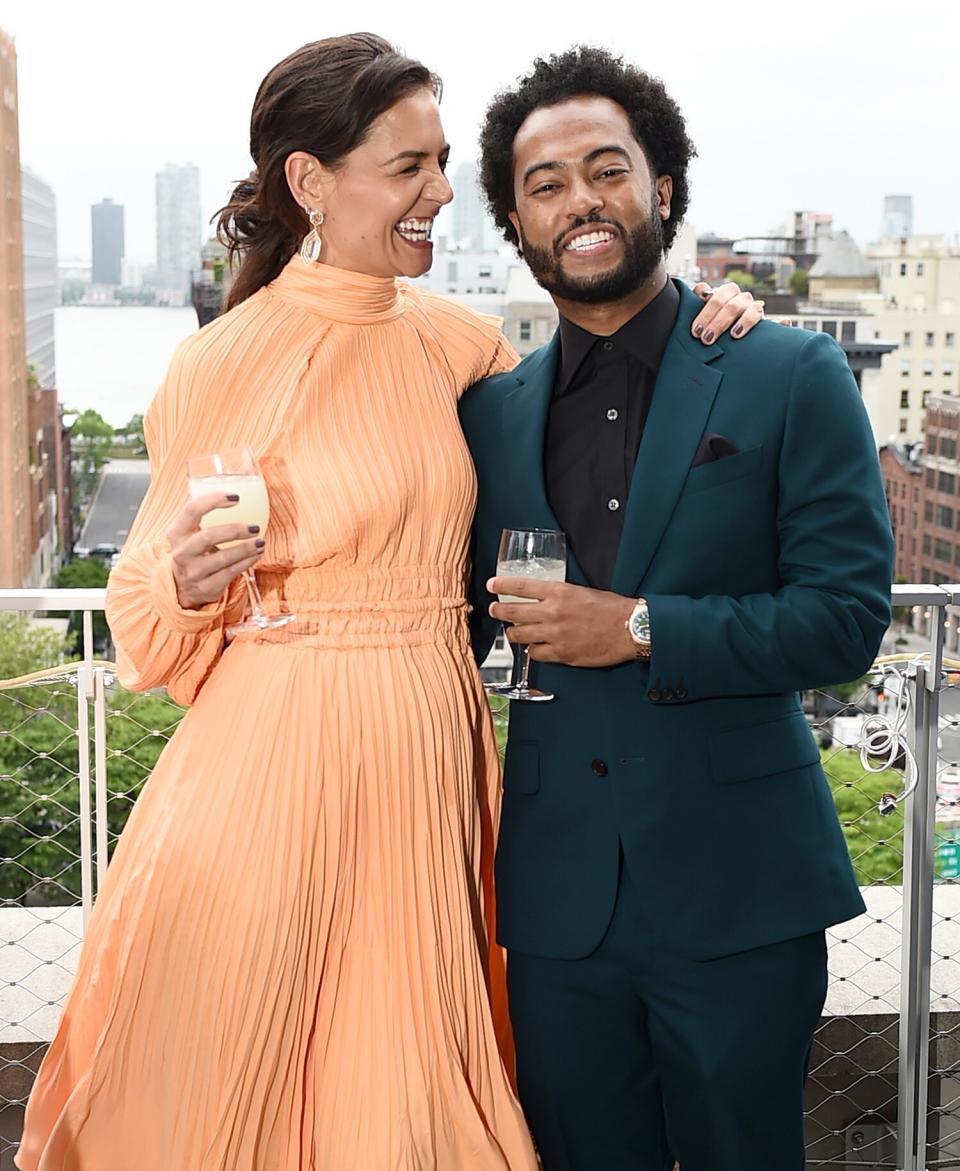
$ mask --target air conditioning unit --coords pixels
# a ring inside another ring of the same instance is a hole
[[[881,1171],[895,1167],[896,1145],[896,1135],[892,1124],[876,1116],[868,1116],[848,1126],[844,1132],[846,1171]]]

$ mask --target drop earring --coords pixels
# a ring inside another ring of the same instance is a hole
[[[318,209],[308,210],[305,206],[304,210],[308,212],[308,216],[311,227],[310,231],[304,238],[300,247],[300,255],[305,264],[316,263],[320,258],[322,250],[322,241],[318,230],[323,223],[325,218],[324,213]]]

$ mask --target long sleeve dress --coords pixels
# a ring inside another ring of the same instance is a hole
[[[492,941],[492,859],[499,800],[499,766],[492,726],[467,636],[466,571],[476,478],[457,418],[457,397],[473,380],[516,361],[494,321],[410,286],[302,261],[295,256],[275,281],[182,344],[146,419],[153,479],[107,593],[123,685],[137,690],[163,686],[189,709],[135,805],[93,912],[73,988],[30,1099],[17,1167],[28,1171],[535,1171],[537,1160],[507,1073],[510,1057],[501,961]],[[255,448],[267,482],[272,511],[257,576],[266,604],[280,596],[299,617],[294,626],[224,641],[224,626],[243,612],[239,581],[218,602],[194,612],[179,607],[165,532],[187,498],[185,458],[245,442]]]

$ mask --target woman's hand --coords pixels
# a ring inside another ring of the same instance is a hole
[[[694,292],[707,302],[692,324],[692,334],[708,346],[729,329],[733,338],[740,338],[750,331],[764,316],[764,300],[755,300],[750,290],[742,290],[735,282],[728,282],[715,289],[705,282],[698,282],[693,288]]]
[[[171,549],[173,572],[179,603],[183,609],[195,610],[218,600],[237,576],[254,565],[262,555],[265,543],[259,536],[260,529],[257,525],[225,524],[200,530],[200,518],[213,510],[229,508],[238,502],[239,496],[211,493],[189,501],[175,519],[167,534]]]

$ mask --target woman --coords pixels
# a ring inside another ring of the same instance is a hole
[[[147,417],[153,480],[110,586],[107,607],[126,687],[164,687],[189,710],[136,804],[92,916],[75,984],[30,1102],[17,1166],[32,1171],[535,1171],[536,1158],[507,1074],[509,1034],[492,926],[491,864],[498,803],[498,760],[489,714],[467,638],[464,568],[474,499],[473,469],[457,421],[457,397],[471,382],[516,361],[494,320],[395,281],[430,267],[429,228],[451,193],[433,75],[376,37],[360,34],[307,45],[270,71],[257,94],[250,136],[256,174],[238,187],[221,223],[244,256],[228,313],[182,345]],[[185,459],[239,444],[254,446],[269,486],[272,518],[264,539],[235,524],[199,530],[200,517],[229,500],[215,494],[186,505]],[[224,641],[224,630],[243,610],[239,571],[255,564],[268,610],[283,600],[299,617],[296,625]]]

